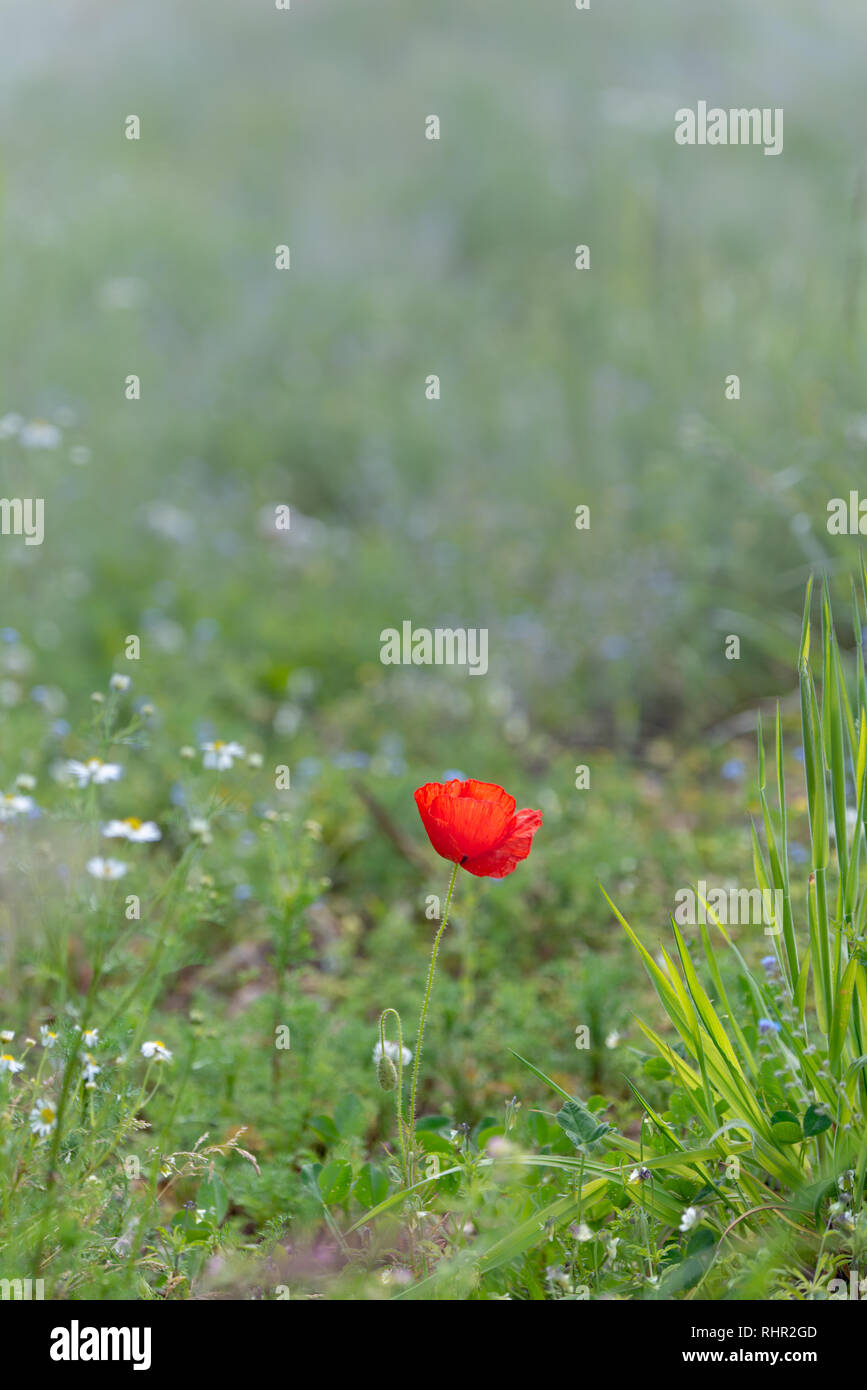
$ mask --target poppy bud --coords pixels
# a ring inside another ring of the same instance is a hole
[[[377,1063],[377,1077],[381,1088],[385,1091],[392,1091],[397,1084],[398,1076],[395,1064],[387,1054],[383,1053]]]

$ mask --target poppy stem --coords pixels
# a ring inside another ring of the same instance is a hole
[[[416,1097],[424,1031],[434,978],[440,941],[448,923],[451,901],[459,865],[456,861],[451,875],[442,922],[434,940],[424,999],[419,1020],[419,1026],[413,1066],[408,1114],[409,1144],[410,1164],[414,1163],[414,1152]]]

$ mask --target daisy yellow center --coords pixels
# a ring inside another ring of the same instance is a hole
[[[14,1060],[11,1054],[1,1054],[0,1059],[4,1062],[13,1062]]]
[[[53,1122],[54,1118],[54,1112],[52,1108],[47,1106],[41,1108],[39,1113],[43,1121],[47,1123]]]
[[[141,828],[142,822],[139,818],[131,817],[125,818],[124,823],[134,830]]]
[[[214,750],[220,750],[225,747],[225,742],[217,740],[214,744]]]

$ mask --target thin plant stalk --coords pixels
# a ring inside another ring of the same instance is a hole
[[[403,1040],[401,1020],[398,1011],[392,1008],[385,1008],[380,1017],[380,1038],[381,1056],[386,1056],[385,1020],[387,1015],[393,1015],[396,1021],[398,1054],[396,1067],[397,1073],[396,1098],[396,1116],[401,1158],[401,1164],[404,1182],[408,1182],[406,1135],[403,1118]]]
[[[415,1129],[416,1098],[424,1032],[435,972],[440,942],[448,923],[452,896],[459,865],[455,863],[449,884],[443,919],[434,940],[424,999],[421,1011],[413,1067],[408,1115],[409,1145],[411,1156],[414,1147]]]

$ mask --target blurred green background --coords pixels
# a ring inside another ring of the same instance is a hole
[[[62,449],[24,452],[4,444],[5,490],[46,496],[45,546],[2,545],[4,620],[34,635],[40,675],[88,682],[127,632],[150,632],[145,659],[159,689],[188,685],[197,624],[217,622],[220,659],[195,665],[201,703],[236,710],[253,691],[269,701],[296,667],[316,670],[322,707],[366,688],[366,723],[409,733],[417,706],[443,685],[415,751],[461,764],[499,686],[530,724],[575,748],[591,737],[633,746],[658,733],[696,731],[791,680],[792,642],[808,567],[848,565],[856,543],[826,536],[825,503],[858,484],[867,447],[862,346],[864,325],[863,83],[867,21],[856,3],[607,4],[579,14],[567,1],[356,5],[296,0],[290,13],[260,2],[3,4],[2,409],[62,424]],[[490,628],[490,675],[484,682],[424,671],[413,679],[378,666],[379,631],[403,620]],[[775,159],[754,148],[683,149],[673,142],[674,110],[697,102],[784,107],[785,151]],[[294,508],[291,538],[268,536],[261,510],[278,501]],[[724,661],[726,633],[742,635],[742,661]],[[591,245],[591,271],[574,270],[575,244]],[[274,270],[274,247],[291,245],[292,271]],[[142,401],[124,400],[124,376],[141,376]],[[591,505],[591,531],[575,532],[574,508]],[[740,374],[742,400],[724,400],[727,373]],[[427,374],[441,376],[442,400],[425,401]],[[437,113],[441,141],[424,140],[424,116]],[[123,138],[127,114],[141,117],[141,141]],[[92,451],[86,465],[69,462],[74,443]]]

